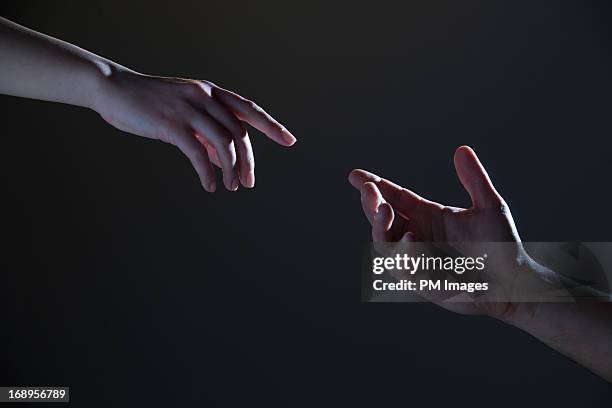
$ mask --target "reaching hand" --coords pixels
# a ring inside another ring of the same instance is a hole
[[[296,140],[286,129],[255,103],[206,81],[142,75],[118,64],[68,43],[39,33],[0,17],[0,93],[77,105],[94,109],[109,123],[121,130],[153,139],[158,139],[177,146],[189,159],[198,174],[203,187],[208,191],[215,191],[216,185],[212,162],[222,169],[224,183],[227,189],[235,191],[240,183],[247,188],[253,187],[255,182],[254,161],[250,140],[243,121],[256,128],[280,145],[291,146]]]
[[[102,81],[100,96],[94,105],[94,109],[109,123],[118,129],[141,136],[161,140],[176,146],[188,157],[197,173],[204,188],[211,193],[216,189],[215,175],[212,164],[222,168],[224,184],[228,190],[235,191],[240,183],[245,187],[252,188],[255,182],[254,157],[250,139],[243,121],[256,128],[278,144],[291,147],[296,141],[292,134],[256,104],[236,94],[206,81],[148,76],[128,71],[117,70]]]
[[[411,191],[363,170],[354,170],[349,177],[350,183],[362,192],[362,202],[364,213],[374,227],[372,231],[374,240],[392,242],[403,238],[426,242],[492,241],[497,242],[513,241],[520,242],[509,208],[493,186],[487,174],[472,149],[466,146],[457,149],[454,160],[458,177],[472,199],[473,207],[466,209],[442,205],[423,198]]]
[[[425,199],[410,191],[366,171],[354,170],[349,177],[350,184],[361,191],[362,206],[366,216],[372,225],[373,242],[402,242],[409,248],[416,242],[510,242],[511,251],[502,251],[497,267],[492,268],[490,279],[503,290],[514,287],[542,288],[571,286],[575,283],[533,261],[523,248],[508,206],[493,186],[486,172],[471,148],[464,146],[456,150],[454,160],[458,177],[472,199],[472,208],[466,209],[445,206]],[[612,358],[610,347],[612,340],[611,303],[555,303],[550,301],[530,303],[508,301],[512,294],[504,294],[505,301],[465,302],[447,302],[429,291],[425,298],[451,311],[468,314],[483,314],[497,318],[522,329],[606,379],[612,382]],[[593,292],[588,296],[601,294]],[[602,297],[585,297],[593,299]]]
[[[466,146],[458,148],[454,157],[455,168],[460,181],[471,197],[473,207],[466,209],[446,206],[423,198],[411,191],[363,170],[354,170],[349,177],[350,184],[360,190],[363,210],[372,227],[372,238],[374,242],[399,242],[403,243],[418,242],[434,243],[439,242],[513,242],[519,244],[511,247],[516,250],[505,252],[496,258],[505,267],[497,270],[495,278],[502,288],[507,287],[509,282],[514,282],[516,275],[541,277],[551,272],[545,268],[537,268],[520,244],[520,239],[507,204],[495,189],[488,175],[472,149]],[[499,318],[506,318],[515,311],[516,305],[509,302],[492,303],[488,302],[460,303],[448,303],[430,296],[428,298],[443,307],[461,313],[492,315]]]

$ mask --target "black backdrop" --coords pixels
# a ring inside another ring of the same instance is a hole
[[[610,406],[608,384],[519,331],[493,320],[455,315],[428,304],[360,304],[360,268],[369,233],[356,193],[345,180],[352,167],[372,169],[435,200],[456,205],[468,205],[452,167],[452,150],[463,143],[475,147],[511,207],[524,240],[610,240],[609,187],[612,92],[611,11],[604,1],[419,1],[391,2],[269,1],[130,2],[110,1],[32,2],[2,6],[5,17],[79,45],[142,72],[209,79],[256,100],[289,127],[300,141],[288,151],[253,133],[257,167],[257,189],[204,194],[189,163],[172,147],[115,131],[92,112],[73,107],[0,96],[2,209],[1,384],[6,385],[70,385],[73,406],[243,406],[247,404],[374,406],[468,405],[483,406]]]

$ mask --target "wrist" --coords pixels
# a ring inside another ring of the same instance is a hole
[[[548,299],[546,294],[555,288],[559,290],[559,275],[538,263],[521,248],[510,269],[503,272],[507,276],[512,276],[512,283],[504,292],[506,306],[502,308],[502,312],[490,316],[528,332],[531,326],[539,326],[538,321],[541,317],[539,313],[543,299]]]
[[[508,312],[498,318],[504,322],[520,329],[540,339],[556,335],[557,329],[556,323],[559,306],[547,293],[558,293],[563,287],[561,275],[542,265],[525,253],[524,257],[519,263],[517,274],[523,278],[518,280],[518,291],[526,291],[524,299],[509,303]],[[523,293],[516,294],[517,299],[522,299]]]
[[[112,104],[112,95],[115,93],[113,89],[116,87],[116,77],[124,72],[134,72],[127,68],[103,59],[91,60],[96,69],[91,79],[90,91],[87,103],[87,107],[93,110],[102,116],[109,105]]]

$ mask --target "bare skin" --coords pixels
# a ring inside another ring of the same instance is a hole
[[[255,183],[254,158],[250,139],[244,123],[251,125],[280,145],[291,146],[297,141],[290,132],[255,103],[208,81],[153,76],[141,74],[70,44],[31,30],[0,17],[0,93],[17,96],[76,105],[95,110],[111,125],[123,131],[152,139],[157,139],[176,146],[189,158],[205,190],[211,192],[216,190],[214,165],[222,169],[224,186],[234,192],[240,185],[251,189]]]
[[[454,161],[458,177],[472,199],[472,207],[467,209],[447,206],[423,198],[409,190],[364,170],[354,170],[349,176],[349,182],[360,191],[363,211],[372,227],[372,238],[374,242],[507,242],[517,242],[517,252],[505,259],[505,271],[512,271],[513,275],[523,276],[546,283],[556,279],[563,280],[555,272],[536,263],[522,247],[520,238],[508,205],[494,187],[488,175],[473,150],[466,145],[456,150]],[[496,318],[524,330],[554,349],[573,359],[608,381],[612,383],[612,303],[577,304],[573,303],[528,303],[498,302],[444,303],[428,299],[456,313],[485,315]],[[496,279],[507,279],[507,274],[499,274]]]

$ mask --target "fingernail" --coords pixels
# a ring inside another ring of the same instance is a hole
[[[232,181],[231,187],[231,191],[235,191],[239,188],[238,187],[239,182],[237,177],[234,177]]]
[[[215,192],[216,190],[216,180],[215,182],[214,180],[210,182],[209,181],[207,190],[210,192]]]
[[[255,184],[255,179],[254,172],[252,171],[250,171],[247,176],[246,183],[247,187],[249,188],[253,188]]]
[[[294,144],[297,140],[287,129],[283,129],[281,133],[281,135],[284,141],[290,146]]]

